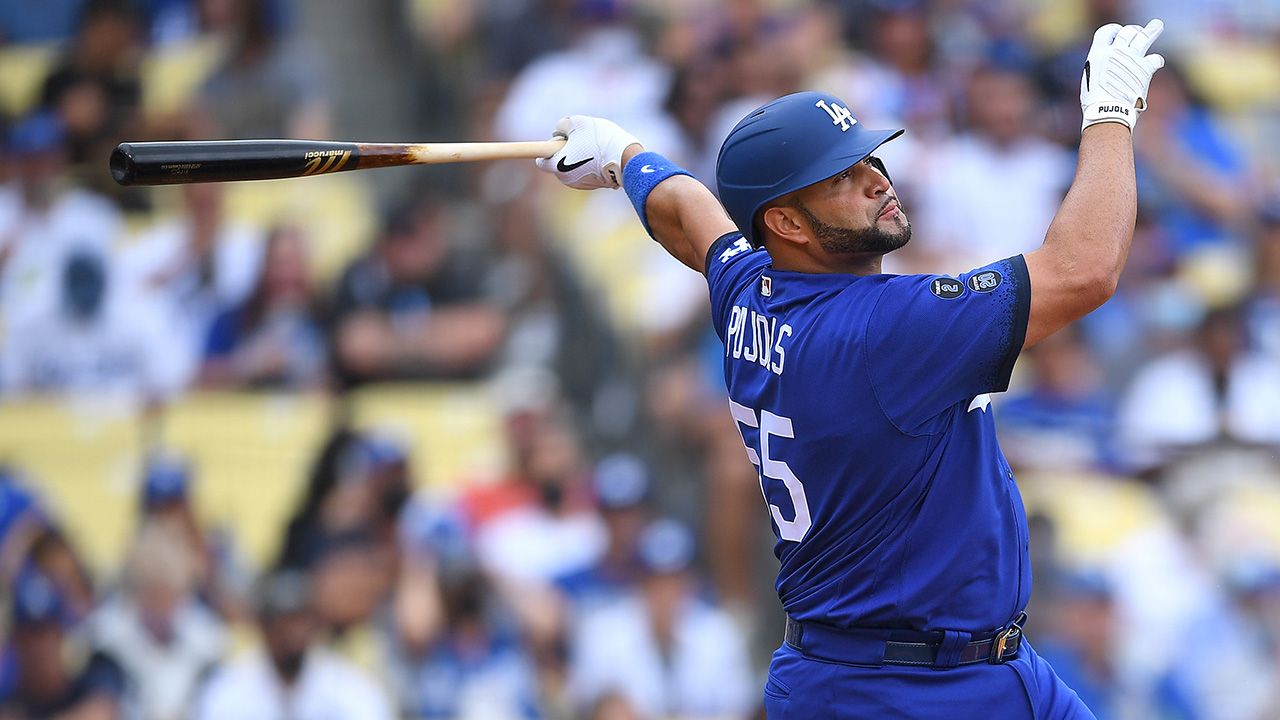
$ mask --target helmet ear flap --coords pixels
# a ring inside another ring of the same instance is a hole
[[[892,184],[892,180],[882,160],[875,156],[868,156],[867,161]]]

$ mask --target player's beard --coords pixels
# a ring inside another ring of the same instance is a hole
[[[850,228],[828,224],[820,220],[802,203],[796,202],[795,206],[804,214],[824,250],[832,254],[873,254],[882,255],[896,250],[907,244],[911,238],[912,230],[910,222],[900,212],[901,226],[896,232],[883,231],[877,223],[865,228]]]

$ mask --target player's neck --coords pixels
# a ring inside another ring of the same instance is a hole
[[[816,274],[833,273],[860,275],[872,275],[882,273],[882,254],[849,254],[845,255],[822,252],[817,256],[787,248],[777,250],[769,248],[773,268],[778,270]]]

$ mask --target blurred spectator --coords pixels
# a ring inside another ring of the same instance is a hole
[[[410,464],[410,448],[407,442],[389,430],[368,430],[363,434],[359,455],[353,460],[363,468],[360,472],[367,478],[374,500],[374,507],[370,515],[375,532],[381,540],[392,544],[396,541],[400,519],[412,494],[414,482],[413,470]]]
[[[646,147],[681,157],[680,133],[674,121],[661,110],[671,82],[671,70],[649,55],[637,30],[625,21],[630,5],[622,0],[570,0],[573,38],[565,49],[543,55],[522,68],[513,80],[494,120],[497,137],[506,140],[526,140],[544,137],[562,116],[577,114],[607,116],[644,140]]]
[[[224,62],[204,83],[199,99],[203,117],[213,122],[210,132],[219,137],[240,138],[296,138],[321,139],[329,137],[331,124],[326,75],[322,70],[324,58],[303,40],[288,31],[284,3],[279,0],[209,0],[202,5],[218,8],[204,12],[225,17],[228,24],[230,46]]]
[[[1114,411],[1112,398],[1103,384],[1101,371],[1088,346],[1082,342],[1080,330],[1070,325],[1030,349],[1022,356],[1032,362],[1033,378],[1029,386],[1013,392],[998,401],[997,421],[1000,429],[1003,449],[1013,468],[1080,470],[1116,468],[1119,459],[1114,444]]]
[[[430,552],[430,570],[434,587],[430,588],[440,604],[440,621],[424,636],[394,632],[393,676],[397,677],[401,702],[409,717],[450,719],[515,718],[541,718],[537,674],[520,641],[520,630],[513,613],[477,564],[460,526],[436,522],[429,538],[435,548],[421,548],[423,537],[416,542],[418,562],[427,561],[422,552]]]
[[[66,140],[70,161],[86,183],[106,191],[114,191],[119,188],[109,181],[102,164],[115,144],[137,134],[141,126],[140,110],[142,99],[141,60],[143,51],[141,22],[131,0],[85,0],[76,35],[65,54],[56,64],[44,82],[39,105],[56,113],[67,129]]]
[[[358,433],[340,426],[330,435],[311,470],[307,491],[289,523],[279,562],[279,566],[291,568],[310,568],[327,553],[339,552],[345,547],[353,549],[372,545],[382,552],[391,552],[396,541],[398,516],[409,496],[411,480],[406,450],[389,436]]]
[[[311,574],[313,606],[317,621],[326,629],[340,634],[371,619],[387,602],[395,580],[397,560],[397,519],[410,491],[407,458],[402,448],[387,438],[359,434],[340,428],[330,437],[313,468],[307,493],[288,527],[280,562],[281,567],[307,570]]]
[[[1166,233],[1175,256],[1181,256],[1206,244],[1239,243],[1240,226],[1252,209],[1249,185],[1255,178],[1246,157],[1237,149],[1231,133],[1218,116],[1194,90],[1177,62],[1173,62],[1153,77],[1148,97],[1148,110],[1143,113],[1143,132],[1133,136],[1137,158],[1138,188],[1144,204]]]
[[[311,567],[313,608],[319,625],[336,636],[341,636],[373,618],[386,602],[393,583],[395,568],[392,550],[379,540],[369,528],[359,527],[354,529],[329,531],[320,539]]]
[[[496,217],[497,247],[501,254],[485,277],[486,293],[504,308],[508,316],[507,338],[499,362],[499,368],[544,367],[553,370],[566,402],[583,415],[591,415],[588,433],[615,437],[627,435],[636,418],[617,402],[607,402],[617,394],[627,369],[616,334],[596,292],[588,286],[572,259],[543,229],[537,215],[539,194],[530,191],[529,176],[500,172],[486,176],[488,186],[502,185],[501,190],[490,188],[491,193],[510,193],[507,200],[491,211]]]
[[[286,570],[264,578],[258,594],[257,608],[263,648],[228,664],[214,674],[205,687],[192,712],[193,720],[319,720],[336,717],[354,720],[390,720],[395,714],[382,688],[357,669],[318,644],[319,625],[311,605],[309,582],[305,574]]]
[[[267,388],[281,390],[314,390],[322,387],[326,379],[327,354],[312,285],[305,234],[298,226],[281,225],[272,229],[266,240],[260,273],[250,295],[243,303],[225,309],[214,320],[209,330],[200,383],[206,387]]]
[[[90,620],[93,645],[120,665],[129,681],[125,697],[126,717],[141,720],[179,720],[185,717],[199,684],[227,651],[227,630],[221,621],[199,602],[195,593],[196,575],[182,529],[170,521],[156,518],[144,521],[127,558],[121,590],[96,611]]]
[[[564,663],[563,636],[566,618],[559,593],[554,590],[554,579],[589,568],[602,556],[606,541],[603,524],[591,503],[584,460],[578,438],[566,421],[547,406],[511,414],[507,422],[514,471],[498,485],[477,488],[461,497],[460,511],[473,529],[476,557],[517,617],[541,677],[540,682],[556,695],[563,682]]]
[[[374,248],[346,269],[338,285],[332,322],[335,360],[340,379],[349,384],[379,380],[475,377],[485,371],[499,349],[506,327],[505,317],[481,295],[482,273],[468,266],[460,253],[450,245],[453,234],[447,209],[440,200],[423,198],[390,214]]]
[[[539,584],[549,583],[557,577],[587,568],[598,560],[605,548],[605,530],[590,501],[585,467],[578,439],[567,424],[553,421],[536,430],[522,474],[517,481],[526,484],[533,496],[533,502],[511,508],[491,518],[476,530],[477,555],[484,569],[503,578]]]
[[[129,290],[118,282],[109,249],[122,229],[121,215],[107,200],[66,184],[63,124],[54,116],[44,112],[23,118],[11,131],[10,147],[15,159],[16,183],[0,192],[0,303],[8,340],[0,350],[0,391],[12,396],[33,393],[62,393],[115,394],[128,402],[164,399],[182,388],[188,370],[178,358],[154,351],[163,341],[162,327],[153,307],[132,305]]]
[[[480,530],[491,521],[510,511],[531,506],[539,500],[536,488],[530,478],[530,465],[538,439],[548,425],[569,423],[555,376],[547,370],[536,367],[518,367],[505,370],[494,379],[493,384],[502,415],[503,448],[507,465],[500,477],[467,481],[457,500],[458,513],[472,532]]]
[[[306,569],[310,567],[317,553],[317,546],[326,530],[325,505],[341,505],[328,500],[339,485],[344,482],[344,473],[352,465],[343,461],[355,452],[361,436],[347,427],[340,426],[332,431],[320,449],[309,471],[306,489],[297,508],[288,521],[279,556],[274,564],[278,567],[292,569]],[[354,509],[360,522],[368,508],[368,502],[357,503]]]
[[[191,488],[193,471],[189,462],[181,457],[161,451],[153,451],[144,461],[141,498],[141,524],[144,528],[150,523],[159,523],[177,533],[175,538],[186,554],[185,562],[191,573],[194,591],[199,600],[230,621],[239,620],[246,616],[247,572],[231,541],[205,529],[195,514]]]
[[[443,600],[439,579],[441,568],[453,558],[470,558],[473,552],[464,519],[446,505],[429,499],[426,493],[420,491],[412,496],[403,508],[397,528],[398,537],[399,565],[392,603],[391,651],[416,655],[424,651],[440,633],[445,622]],[[404,686],[405,679],[400,678],[397,695],[403,698],[413,690]]]
[[[155,47],[162,47],[169,44],[190,39],[196,35],[199,29],[198,0],[137,0],[138,10],[145,20],[148,31],[149,44]]]
[[[0,464],[0,579],[6,587],[11,587],[21,569],[25,564],[36,541],[46,529],[46,520],[34,494],[22,484],[20,476],[15,468]]]
[[[926,140],[935,140],[950,133],[952,111],[948,88],[952,80],[943,73],[948,69],[939,66],[935,59],[935,42],[930,32],[928,3],[911,0],[904,2],[900,0],[886,1],[880,0],[872,3],[871,21],[859,25],[864,34],[862,38],[879,69],[888,75],[888,93],[875,99],[880,108],[876,116],[895,118]]]
[[[1246,302],[1246,319],[1252,343],[1264,354],[1280,362],[1280,197],[1262,213],[1260,227],[1256,235],[1254,250],[1255,283],[1251,296]]]
[[[1247,348],[1240,307],[1226,307],[1209,312],[1202,321],[1189,347],[1155,358],[1139,370],[1123,396],[1119,410],[1120,435],[1135,463],[1146,467],[1163,462],[1177,451],[1217,442],[1280,444],[1280,363]]]
[[[74,718],[86,720],[114,720],[120,716],[125,679],[118,664],[99,652],[73,659],[64,625],[68,611],[55,584],[38,572],[33,571],[22,574],[13,586],[12,609],[12,639],[16,664],[16,681],[11,695],[0,698],[0,718],[10,719],[43,718]]]
[[[262,271],[264,244],[261,232],[256,228],[230,221],[226,216],[224,186],[214,183],[182,185],[182,212],[173,219],[155,224],[120,252],[120,261],[125,282],[139,293],[139,302],[163,312],[172,339],[169,351],[197,366],[209,335],[211,325],[219,311],[238,306],[246,301]]]
[[[978,68],[968,82],[966,108],[969,120],[968,131],[945,142],[921,187],[916,234],[919,238],[917,251],[927,255],[920,272],[960,273],[996,259],[1034,250],[1041,244],[1072,175],[1072,158],[1063,150],[1036,135],[1032,120],[1036,97],[1028,77],[1020,70],[994,65]]]
[[[1036,642],[1036,649],[1052,666],[1065,683],[1077,693],[1099,720],[1133,717],[1198,717],[1188,698],[1170,677],[1159,677],[1153,682],[1136,677],[1121,665],[1123,635],[1120,617],[1110,582],[1099,571],[1074,569],[1047,579],[1053,586],[1046,630]]]
[[[698,597],[697,581],[691,569],[694,553],[694,538],[687,528],[671,520],[657,520],[646,528],[639,542],[639,555],[646,572],[640,592],[593,612],[577,623],[571,648],[570,693],[581,709],[593,708],[605,696],[614,692],[626,698],[640,718],[746,718],[757,703],[757,691],[743,638],[727,614]]]
[[[1039,61],[1035,72],[1038,85],[1044,97],[1049,137],[1066,147],[1074,147],[1078,141],[1082,119],[1079,97],[1082,70],[1093,39],[1093,30],[1109,23],[1125,24],[1136,21],[1142,14],[1127,13],[1128,0],[1084,0],[1083,5],[1084,17],[1072,39]],[[1169,19],[1160,13],[1148,17],[1161,16],[1169,25]]]
[[[587,717],[591,720],[639,720],[640,716],[625,696],[617,692],[608,692],[600,697],[591,707]]]
[[[51,583],[59,599],[58,606],[63,614],[64,625],[74,626],[84,619],[97,602],[92,578],[86,565],[64,531],[58,526],[47,520],[46,524],[37,535],[26,559],[27,565],[22,572],[33,572]]]
[[[17,44],[59,42],[72,37],[85,0],[42,0],[39,12],[33,12],[29,0],[0,0],[0,44]]]
[[[1248,656],[1254,663],[1246,693],[1239,682],[1234,682],[1230,688],[1223,688],[1221,694],[1246,694],[1257,717],[1273,717],[1280,713],[1280,565],[1273,560],[1243,559],[1228,574],[1227,581],[1239,604],[1242,624],[1241,633],[1251,651]],[[1210,704],[1216,702],[1220,694],[1214,693],[1206,698]]]
[[[1074,690],[1099,719],[1122,717],[1123,690],[1114,662],[1116,643],[1117,619],[1110,585],[1100,573],[1077,570],[1045,578],[1054,587],[1049,595],[1051,606],[1046,614],[1049,626],[1036,638],[1036,649],[1052,666],[1065,683]]]
[[[123,233],[123,219],[117,208],[104,198],[70,184],[66,171],[65,127],[55,114],[44,112],[25,116],[14,123],[7,137],[8,158],[13,168],[13,181],[0,189],[0,307],[5,327],[12,329],[58,305],[62,290],[62,273],[65,257],[69,250],[87,247],[104,251]]]
[[[102,250],[91,248],[70,249],[62,258],[58,304],[22,318],[10,328],[12,335],[0,354],[0,380],[7,395],[44,394],[112,398],[129,406],[166,401],[184,388],[189,371],[179,359],[161,351],[165,344],[164,326],[148,306],[131,306],[112,274],[109,257]]]
[[[602,557],[591,566],[556,578],[556,586],[567,595],[573,604],[573,616],[582,616],[591,609],[614,600],[635,590],[643,574],[638,553],[638,540],[649,519],[651,495],[653,491],[649,468],[638,458],[628,454],[618,453],[604,458],[596,465],[592,482],[595,500],[604,522],[608,539]]]
[[[1218,576],[1209,578],[1215,590],[1184,630],[1181,642],[1187,647],[1213,641],[1224,653],[1216,662],[1188,653],[1175,658],[1168,688],[1189,707],[1184,716],[1217,720],[1273,717],[1280,695],[1275,646],[1271,644],[1274,619],[1267,616],[1276,610],[1274,564],[1264,561],[1251,569],[1249,559],[1237,558],[1233,567]]]

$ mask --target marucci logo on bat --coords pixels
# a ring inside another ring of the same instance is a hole
[[[350,150],[328,150],[324,151],[313,151],[305,153],[306,163],[301,176],[307,176],[338,171],[344,167],[352,154]]]

